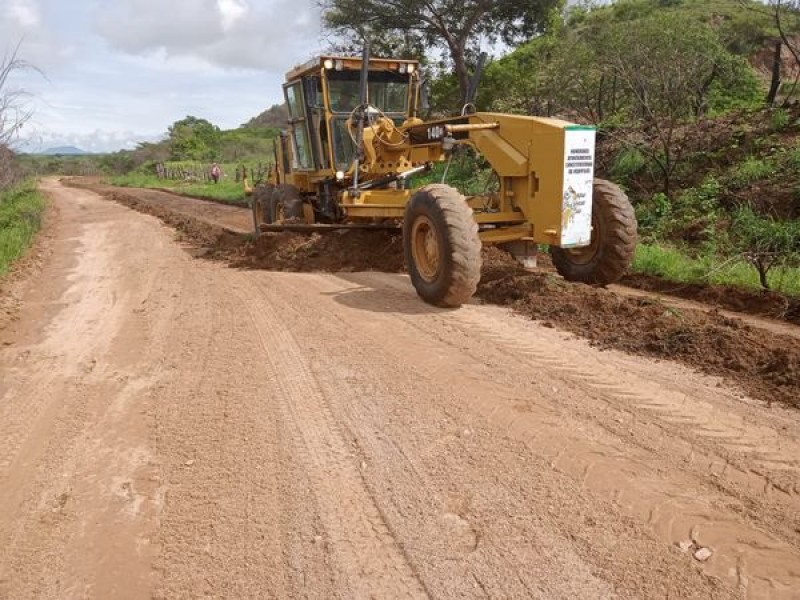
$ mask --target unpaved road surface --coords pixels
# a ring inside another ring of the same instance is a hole
[[[197,257],[162,223],[84,190],[67,189],[52,181],[44,184],[60,216],[52,232],[50,260],[29,280],[17,321],[0,332],[0,598],[485,598],[800,598],[800,419],[797,411],[752,401],[719,381],[674,364],[595,349],[570,334],[513,316],[504,308],[474,304],[453,311],[421,304],[404,275],[381,273],[321,274],[240,270]]]

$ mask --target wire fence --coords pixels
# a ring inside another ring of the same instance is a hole
[[[213,181],[212,173],[213,163],[158,162],[155,167],[156,176],[160,179],[201,183],[208,183]],[[228,178],[233,177],[236,183],[241,183],[245,173],[253,184],[258,183],[265,180],[272,166],[269,162],[259,162],[253,165],[233,164],[218,164],[221,174],[221,178]]]

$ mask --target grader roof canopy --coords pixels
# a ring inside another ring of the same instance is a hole
[[[322,69],[339,71],[344,70],[360,70],[362,63],[361,57],[350,57],[334,55],[320,55],[300,65],[296,66],[286,74],[286,81],[291,81],[303,76],[321,71]],[[404,73],[410,73],[419,68],[419,61],[415,60],[375,58],[369,58],[370,71],[394,71]]]

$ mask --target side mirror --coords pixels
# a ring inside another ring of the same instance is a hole
[[[468,89],[464,101],[464,105],[471,105],[474,107],[476,101],[478,89],[488,55],[484,52],[480,52],[478,58],[475,70],[468,84]]]
[[[430,110],[430,87],[428,79],[422,79],[420,83],[420,108],[425,111]]]

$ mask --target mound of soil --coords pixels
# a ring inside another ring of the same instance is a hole
[[[367,271],[400,272],[404,270],[401,233],[393,230],[338,230],[321,234],[315,233],[310,235],[287,232],[262,234],[255,243],[248,245],[241,257],[235,259],[231,262],[235,267],[288,271],[319,271],[342,272]]]
[[[769,403],[777,401],[800,408],[800,340],[787,336],[769,334],[715,312],[707,313],[690,309],[680,310],[666,306],[656,299],[621,296],[609,290],[568,282],[551,273],[528,273],[516,266],[504,252],[490,248],[485,253],[484,272],[477,294],[486,302],[510,306],[517,312],[584,337],[597,346],[678,361],[711,374],[726,377],[736,382],[751,395]]]

